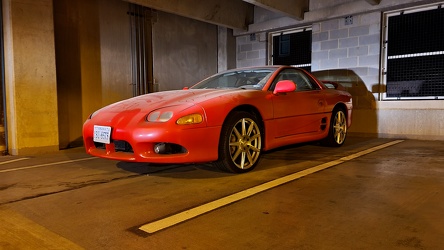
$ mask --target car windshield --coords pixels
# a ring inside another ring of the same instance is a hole
[[[228,88],[233,88],[256,89],[261,90],[270,77],[276,69],[272,68],[255,68],[257,69],[234,70],[221,73],[208,78],[191,87],[191,89],[205,89]]]

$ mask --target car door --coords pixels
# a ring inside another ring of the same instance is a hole
[[[286,69],[281,71],[274,81],[272,87],[280,80],[290,80],[294,82],[296,86],[296,90],[293,92],[275,95],[272,98],[274,117],[275,128],[278,128],[275,134],[278,138],[280,137],[319,132],[323,121],[325,106],[325,100],[324,95],[318,86],[310,80],[304,72],[297,69]]]

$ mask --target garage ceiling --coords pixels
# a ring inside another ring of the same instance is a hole
[[[125,0],[125,1],[158,10],[210,23],[229,28],[243,30],[247,30],[249,24],[253,24],[253,11],[255,6],[279,13],[299,21],[304,19],[304,12],[309,11],[309,0],[225,0],[173,0],[169,1],[159,0]],[[381,0],[364,0],[372,5],[378,5]]]
[[[246,30],[249,24],[253,23],[253,5],[240,0],[175,0],[167,1],[161,0],[125,0],[128,2],[148,7],[154,9],[194,19],[234,29]]]

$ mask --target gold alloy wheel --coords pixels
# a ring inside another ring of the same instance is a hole
[[[261,149],[261,136],[259,128],[257,124],[252,119],[248,118],[242,118],[234,125],[232,131],[231,129],[229,146],[230,148],[230,155],[233,163],[240,169],[247,169],[253,166],[259,158]]]
[[[333,127],[334,131],[334,138],[335,142],[339,145],[343,143],[344,142],[346,137],[347,127],[346,117],[343,111],[339,110],[340,111],[336,112],[334,119],[334,123]]]

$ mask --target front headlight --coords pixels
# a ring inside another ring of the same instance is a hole
[[[91,114],[90,115],[88,118],[88,119],[92,119],[98,112],[100,110],[98,110],[96,111]]]
[[[173,114],[173,112],[171,111],[162,112],[158,111],[157,111],[150,113],[147,117],[147,121],[150,122],[166,122],[172,118]]]
[[[203,120],[203,118],[201,114],[196,113],[196,114],[187,115],[180,118],[176,121],[176,124],[181,125],[197,124],[202,122]]]

